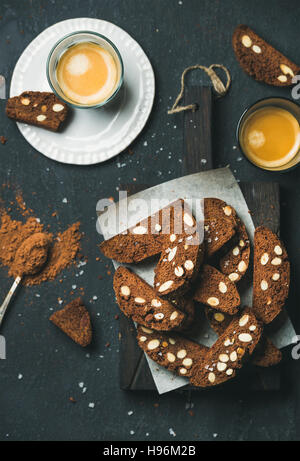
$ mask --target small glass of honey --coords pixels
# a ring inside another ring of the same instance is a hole
[[[296,166],[300,161],[300,106],[294,102],[288,99],[276,97],[272,97],[258,101],[244,111],[239,121],[237,128],[237,140],[240,148],[248,160],[258,167],[266,170],[275,171],[286,171]]]

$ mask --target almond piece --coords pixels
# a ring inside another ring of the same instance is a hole
[[[162,313],[158,313],[154,315],[154,318],[157,320],[162,320],[164,318],[164,314]]]
[[[171,262],[174,258],[176,256],[177,250],[177,246],[172,249],[170,251],[168,255],[168,261]]]
[[[246,333],[241,333],[238,338],[242,342],[251,342],[252,340],[252,336],[250,334]]]
[[[157,348],[158,346],[159,348],[160,341],[156,339],[154,339],[150,341],[149,342],[147,346],[148,350],[153,350]]]
[[[274,281],[278,281],[280,277],[280,274],[278,273],[274,273],[272,276],[272,280]]]
[[[28,98],[22,98],[21,103],[26,106],[28,106],[30,103],[30,99]]]
[[[177,352],[177,357],[180,359],[184,359],[186,356],[187,355],[187,351],[184,349],[182,349]]]
[[[260,285],[262,290],[265,291],[268,289],[268,284],[266,280],[262,280]]]
[[[184,273],[184,270],[181,266],[177,266],[174,270],[174,272],[177,277],[181,277]]]
[[[153,330],[143,326],[141,326],[141,328],[145,333],[152,334],[153,332]]]
[[[232,209],[231,207],[227,205],[227,206],[224,207],[223,210],[225,214],[225,215],[230,216],[232,213]]]
[[[38,122],[42,122],[46,120],[47,117],[44,115],[41,114],[36,117],[36,118]]]
[[[121,294],[123,297],[127,297],[128,298],[130,296],[131,292],[130,288],[127,286],[122,286],[120,290]]]
[[[226,363],[219,362],[218,361],[217,366],[218,371],[223,372],[221,371],[225,371],[227,367]]]
[[[136,304],[145,304],[146,300],[144,298],[140,297],[136,297],[134,300]]]
[[[218,322],[220,323],[224,321],[225,317],[222,313],[215,313],[214,315],[214,319]]]
[[[233,255],[236,256],[240,253],[240,251],[238,247],[236,246],[232,251]]]
[[[209,382],[214,383],[216,378],[215,374],[211,372],[210,374],[209,372],[208,378]]]
[[[165,282],[160,286],[159,291],[159,292],[163,292],[167,290],[172,286],[174,282],[171,280],[169,280]]]
[[[243,35],[241,40],[243,45],[247,48],[250,48],[252,44],[252,42],[251,38],[247,35]]]
[[[261,49],[258,45],[254,45],[253,44],[252,49],[255,53],[260,54],[262,50]]]
[[[272,265],[280,265],[282,261],[281,258],[277,257],[275,257],[271,262]]]
[[[175,355],[169,352],[168,354],[167,352],[167,358],[169,362],[173,363],[176,359]]]
[[[238,266],[238,270],[241,272],[242,272],[246,271],[247,267],[246,263],[243,261],[241,261]]]
[[[52,108],[54,112],[59,112],[63,110],[64,108],[65,107],[61,104],[57,103],[55,104],[54,104]]]
[[[249,315],[245,314],[246,315],[243,315],[239,321],[239,326],[242,327],[246,325],[248,323],[249,319]]]
[[[157,299],[152,299],[151,304],[153,307],[157,307],[157,308],[161,306],[162,305],[160,301]]]
[[[281,82],[283,83],[287,82],[287,77],[284,75],[280,75],[276,78]]]
[[[193,270],[194,266],[194,263],[190,260],[186,260],[184,264],[185,269],[189,271],[189,270]]]
[[[227,285],[223,282],[222,281],[220,282],[218,287],[220,292],[224,294],[225,293],[227,292]]]
[[[142,235],[147,233],[147,229],[143,226],[142,227],[141,225],[136,227],[132,230],[132,234],[133,233],[137,235]]]
[[[214,307],[218,305],[219,305],[219,299],[215,297],[211,297],[207,299],[207,304],[209,304],[209,305]]]
[[[276,255],[281,256],[283,252],[281,247],[278,245],[277,244],[274,248],[274,251]]]
[[[178,316],[178,312],[176,311],[175,311],[171,314],[170,319],[171,321],[175,320]]]
[[[269,260],[269,256],[268,253],[264,253],[261,257],[261,260],[260,261],[262,265],[266,265]]]
[[[237,280],[239,277],[240,276],[236,273],[230,273],[228,277],[232,282],[237,281]]]
[[[182,363],[185,367],[191,367],[193,362],[194,361],[190,358],[185,358]]]
[[[294,77],[294,73],[291,68],[284,64],[280,64],[280,68],[284,74],[287,74],[291,76],[292,77]]]
[[[179,372],[180,370],[180,374],[185,375],[187,372],[188,371],[184,368],[180,368]]]
[[[177,238],[175,234],[171,234],[170,237],[170,242],[172,242],[173,243],[176,239]]]

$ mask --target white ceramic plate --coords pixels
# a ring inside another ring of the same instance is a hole
[[[28,142],[37,150],[53,160],[69,164],[88,165],[105,161],[115,156],[127,148],[142,130],[151,112],[155,91],[155,83],[153,70],[150,62],[139,44],[122,29],[111,23],[99,19],[83,18],[62,21],[46,29],[31,42],[19,59],[14,70],[11,83],[10,96],[18,95],[24,91],[51,91],[46,78],[46,61],[49,53],[54,44],[62,37],[74,31],[87,30],[98,32],[109,38],[117,47],[121,53],[124,64],[124,85],[115,101],[103,108],[86,110],[80,109],[72,109],[72,115],[61,133],[55,133],[36,127],[18,123],[20,131]]]

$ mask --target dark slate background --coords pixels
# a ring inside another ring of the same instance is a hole
[[[89,259],[82,276],[74,277],[79,270],[66,271],[62,283],[58,281],[20,291],[12,304],[1,332],[7,339],[7,360],[0,361],[0,440],[254,440],[299,440],[299,364],[292,360],[288,350],[283,367],[283,387],[279,393],[264,393],[229,395],[221,392],[174,393],[160,397],[155,393],[126,393],[118,388],[118,326],[114,316],[117,312],[112,290],[112,277],[106,273],[113,269],[110,262],[96,260],[100,238],[95,229],[97,199],[113,196],[117,199],[119,186],[136,178],[137,183],[157,184],[180,175],[182,152],[182,115],[168,116],[167,111],[178,92],[181,72],[187,65],[223,63],[230,69],[233,81],[229,94],[214,104],[214,152],[215,166],[230,165],[237,179],[244,181],[279,181],[281,188],[282,236],[288,248],[292,264],[292,291],[289,310],[297,329],[299,320],[296,283],[300,268],[299,235],[300,211],[299,168],[285,174],[263,172],[246,162],[235,148],[235,128],[240,114],[247,105],[260,98],[273,95],[290,96],[290,90],[273,88],[256,82],[243,73],[236,62],[231,46],[231,35],[237,23],[246,23],[295,61],[299,61],[299,1],[243,0],[236,1],[198,0],[43,0],[2,0],[0,7],[0,70],[9,82],[18,57],[34,37],[50,25],[67,18],[86,17],[101,18],[116,23],[130,33],[142,46],[153,64],[157,87],[154,109],[144,131],[128,150],[105,164],[89,167],[81,167],[58,164],[34,151],[22,137],[14,123],[6,118],[1,100],[0,131],[8,140],[5,146],[0,145],[0,184],[8,182],[23,190],[25,200],[39,218],[53,230],[62,229],[76,220],[81,220],[84,233],[83,252]],[[70,300],[73,283],[85,289],[85,300],[92,315],[95,341],[89,350],[82,350],[52,325],[48,319],[52,311],[59,308],[57,297]],[[5,295],[12,281],[1,268],[1,298]],[[196,82],[209,83],[199,71],[192,79]],[[11,194],[2,190],[1,197],[9,200]],[[87,389],[84,394],[78,384],[83,382]],[[78,401],[75,405],[69,401],[70,395]],[[58,213],[57,219],[50,216],[56,209]],[[170,427],[176,434],[176,438],[169,434]],[[89,403],[95,403],[95,409],[89,408]],[[61,201],[67,197],[67,205]]]

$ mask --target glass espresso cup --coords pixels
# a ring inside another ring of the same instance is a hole
[[[122,86],[124,75],[124,68],[122,58],[116,46],[107,38],[102,35],[95,32],[85,31],[79,31],[67,35],[57,42],[51,50],[48,57],[46,71],[49,84],[53,91],[57,96],[68,104],[76,108],[98,108],[103,106],[114,99]]]
[[[246,158],[255,165],[260,168],[271,171],[286,171],[296,166],[300,161],[300,106],[294,102],[288,99],[276,97],[263,99],[258,101],[244,111],[238,123],[236,135],[239,146]]]

